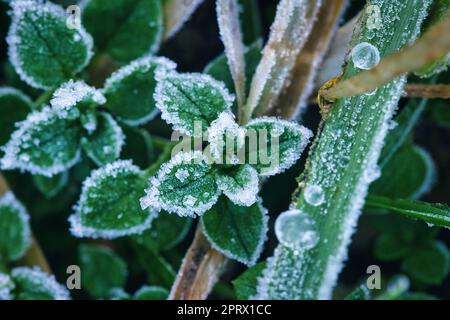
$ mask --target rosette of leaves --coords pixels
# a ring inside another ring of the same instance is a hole
[[[280,173],[293,165],[299,158],[313,133],[307,129],[294,123],[268,117],[255,119],[243,126],[236,123],[231,108],[234,98],[222,83],[205,74],[184,74],[161,70],[156,77],[158,83],[155,90],[155,99],[164,119],[178,131],[195,139],[207,135],[208,145],[204,150],[182,150],[174,155],[170,161],[162,165],[157,174],[150,179],[150,185],[141,201],[142,208],[150,207],[184,216],[192,217],[205,215],[203,219],[204,232],[213,245],[227,256],[248,264],[254,263],[258,257],[267,231],[267,222],[266,213],[257,198],[259,187],[259,176],[270,176]]]

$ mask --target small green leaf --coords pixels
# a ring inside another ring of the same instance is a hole
[[[345,300],[369,300],[371,299],[371,295],[369,290],[366,285],[362,285],[360,286],[354,290],[343,299]]]
[[[132,234],[140,233],[149,228],[152,221],[156,214],[153,210],[142,210],[139,205],[139,199],[143,196],[146,183],[143,172],[129,161],[120,160],[92,172],[90,176],[84,181],[80,199],[75,209],[75,213],[69,218],[71,225],[71,231],[76,237],[109,238],[115,238]]]
[[[97,121],[96,130],[91,134],[87,134],[81,139],[81,143],[84,150],[89,157],[91,159],[99,166],[103,166],[116,160],[120,154],[125,141],[125,138],[121,128],[109,113],[100,112]]]
[[[436,297],[427,293],[419,292],[408,292],[400,296],[399,300],[438,300]]]
[[[259,174],[266,176],[274,175],[282,172],[291,167],[298,160],[309,141],[312,136],[312,132],[308,129],[293,122],[286,121],[275,118],[266,117],[255,119],[250,121],[246,126],[249,145],[246,146],[247,156],[246,161],[258,170]]]
[[[202,216],[202,222],[204,233],[215,249],[232,259],[236,260],[250,266],[256,262],[262,252],[264,241],[266,240],[268,229],[268,222],[267,211],[259,201],[250,207],[244,207],[236,205],[224,197],[221,197],[215,206],[214,206]]]
[[[137,290],[133,296],[133,300],[166,300],[169,294],[168,290],[162,287],[156,286],[144,286]]]
[[[82,20],[87,29],[92,35],[95,41],[95,45],[99,50],[108,52],[114,59],[125,62],[138,58],[144,54],[156,51],[159,46],[161,39],[163,27],[162,15],[162,6],[160,0],[89,0],[84,3],[82,10]]]
[[[107,99],[107,103],[105,107],[109,109],[123,121],[129,125],[138,125],[146,123],[152,120],[157,115],[159,111],[156,106],[153,96],[156,87],[155,72],[158,68],[171,69],[175,69],[176,65],[168,59],[159,57],[145,56],[116,71],[105,83],[104,93]]]
[[[7,39],[9,47],[9,59],[23,81],[36,88],[47,89],[57,86],[66,80],[71,79],[87,65],[92,55],[92,37],[82,28],[69,28],[66,23],[67,17],[63,8],[48,1],[45,2],[30,0],[12,2],[12,22]]]
[[[11,300],[13,299],[12,292],[14,290],[15,286],[10,276],[4,273],[0,272],[0,301],[7,300]]]
[[[256,202],[259,189],[259,180],[257,171],[249,165],[238,165],[219,171],[216,178],[217,184],[220,190],[233,202],[237,205],[246,206],[250,206]]]
[[[97,245],[82,244],[79,248],[79,254],[80,268],[82,272],[82,288],[86,290],[93,298],[103,298],[107,297],[111,289],[124,286],[128,273],[126,263],[108,247]]]
[[[80,110],[84,111],[87,109],[102,105],[107,101],[100,90],[88,85],[83,81],[76,81],[70,80],[63,84],[54,92],[50,103],[53,109],[62,110],[69,112],[72,112]],[[86,125],[85,119],[83,125],[86,126],[86,130],[91,131],[89,125]]]
[[[16,300],[69,300],[70,298],[69,293],[66,288],[56,281],[55,277],[44,272],[37,268],[18,267],[12,270],[11,276],[16,287],[13,292],[13,295]]]
[[[29,216],[25,208],[15,197],[10,191],[0,198],[0,261],[14,261],[22,257],[31,244],[31,234],[29,222]]]
[[[385,197],[373,195],[369,195],[366,201],[366,205],[375,208],[385,209],[402,214],[411,218],[421,220],[429,224],[449,228],[450,226],[450,208],[444,204],[434,204],[420,201],[416,201],[401,199],[392,199]]]
[[[33,107],[32,101],[24,94],[20,91],[16,89],[7,87],[0,87],[0,146],[4,145],[10,138],[12,133],[16,130],[15,124],[18,122],[24,120]],[[4,155],[0,149],[0,156]]]
[[[431,157],[425,150],[418,146],[407,143],[407,144],[400,148],[383,168],[381,177],[372,184],[370,192],[378,195],[391,197],[393,198],[418,199],[425,193],[431,189],[436,175],[436,169],[433,161]]]
[[[3,170],[19,169],[28,171],[31,173],[50,177],[56,174],[66,171],[79,161],[80,157],[80,139],[81,127],[75,118],[76,114],[76,110],[71,110],[70,117],[67,111],[51,109],[45,106],[41,111],[35,111],[28,115],[27,119],[20,124],[18,129],[13,133],[11,139],[4,147],[5,154],[0,163]]]
[[[450,127],[450,109],[449,105],[448,100],[434,100],[431,105],[428,109],[431,119],[435,121],[438,125],[448,128]]]
[[[138,167],[143,168],[149,167],[155,159],[155,152],[153,147],[152,138],[148,131],[140,128],[123,125],[122,129],[124,133],[126,142],[122,149],[121,158],[124,159],[131,159]]]
[[[153,207],[153,208],[165,210],[171,213],[175,213],[181,216],[188,216],[195,217],[195,214],[200,215],[209,209],[216,203],[220,193],[216,183],[215,173],[213,168],[209,163],[208,158],[199,151],[193,152],[181,152],[177,154],[168,162],[162,165],[156,176],[150,179],[150,187],[147,191],[147,195],[141,199],[141,206],[144,208]]]
[[[129,300],[131,299],[131,295],[127,293],[124,289],[120,288],[114,288],[110,290],[108,294],[108,299],[113,300]]]
[[[217,81],[208,75],[194,73],[190,74],[181,74],[174,72],[165,72],[163,71],[156,74],[158,83],[155,92],[155,99],[158,107],[162,113],[162,118],[168,123],[173,125],[174,129],[191,136],[200,137],[204,134],[213,121],[217,119],[222,112],[231,112],[231,107],[235,97],[229,93],[222,82]]]
[[[33,176],[33,180],[34,184],[40,192],[48,198],[52,198],[58,194],[67,184],[70,175],[66,172],[64,172],[49,178],[44,176],[36,175]]]
[[[439,241],[433,241],[420,247],[416,247],[406,258],[403,263],[402,268],[412,277],[426,284],[433,285],[438,285],[448,276],[450,265],[450,255],[448,249],[445,244]]]
[[[375,255],[378,259],[386,261],[393,261],[398,260],[408,255],[408,254],[413,248],[411,242],[406,239],[402,238],[402,233],[399,234],[395,233],[382,233],[377,239],[375,245]]]
[[[247,300],[251,299],[251,297],[255,295],[257,291],[257,284],[258,278],[262,276],[263,272],[267,265],[267,262],[260,262],[247,270],[234,280],[232,282],[235,290],[236,296],[240,300]]]

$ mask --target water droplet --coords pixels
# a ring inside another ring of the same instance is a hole
[[[304,251],[313,248],[318,243],[319,239],[315,227],[314,221],[307,215],[299,210],[295,209],[284,212],[279,215],[275,223],[275,233],[280,243],[285,246],[295,251]]]
[[[324,202],[325,198],[324,192],[322,188],[320,186],[316,185],[307,185],[304,192],[304,197],[307,203],[314,206],[319,206]]]
[[[354,64],[357,68],[365,70],[369,70],[376,66],[380,61],[380,54],[377,48],[369,43],[363,42],[357,45],[352,49],[351,54],[352,60]]]

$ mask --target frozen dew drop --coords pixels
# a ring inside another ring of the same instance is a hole
[[[369,70],[376,66],[380,61],[380,54],[378,49],[374,46],[367,42],[363,42],[358,44],[353,48],[351,52],[351,56],[354,66],[360,69]]]
[[[319,242],[319,238],[315,228],[315,223],[309,216],[297,209],[293,209],[285,212],[279,215],[275,223],[275,233],[280,243],[285,246],[295,251],[304,251],[312,248]]]
[[[187,169],[179,168],[175,173],[176,178],[182,183],[189,177],[189,171]]]
[[[307,185],[304,192],[304,197],[307,203],[313,206],[319,206],[324,202],[325,198],[324,192],[322,188],[320,186],[316,185]]]

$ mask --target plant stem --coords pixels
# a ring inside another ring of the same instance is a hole
[[[450,99],[450,85],[442,84],[436,84],[432,85],[428,84],[406,84],[405,89],[404,97],[417,98],[442,99]]]

